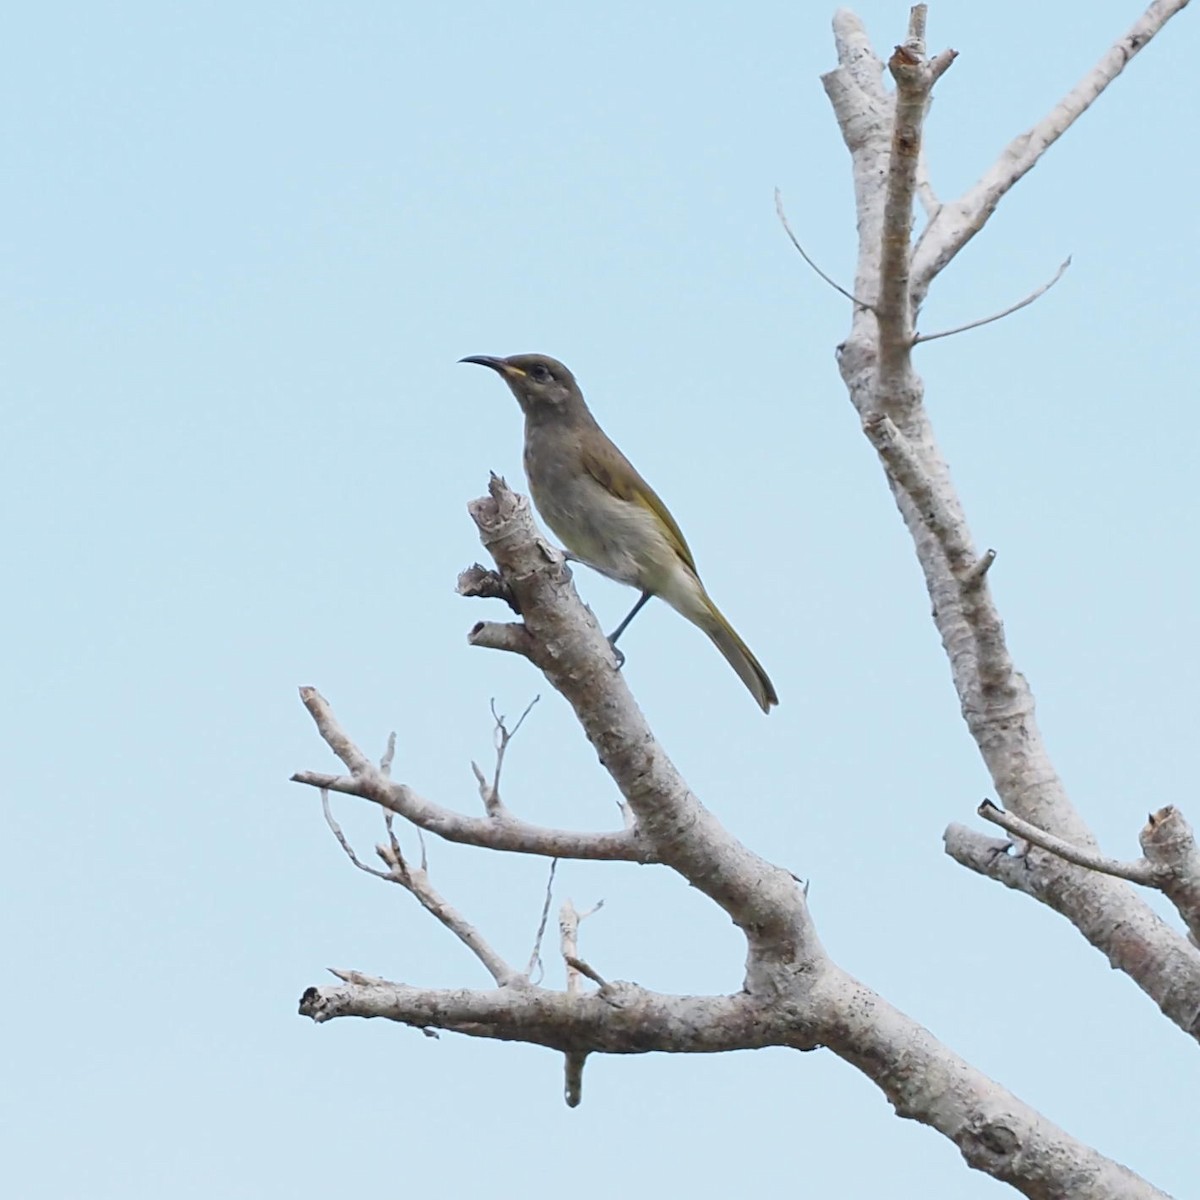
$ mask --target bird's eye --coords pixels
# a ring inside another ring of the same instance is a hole
[[[549,381],[552,377],[551,372],[543,364],[536,364],[530,368],[530,374],[535,381],[542,383]]]

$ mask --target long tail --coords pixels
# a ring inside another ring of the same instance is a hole
[[[724,616],[709,599],[708,604],[711,621],[698,622],[752,694],[764,713],[769,713],[771,707],[778,704],[778,697],[774,687],[764,669]]]
[[[778,697],[774,687],[762,666],[710,598],[698,577],[690,567],[678,561],[675,571],[666,579],[666,586],[654,590],[663,600],[706,633],[751,693],[764,713],[769,713],[771,707],[778,704]]]

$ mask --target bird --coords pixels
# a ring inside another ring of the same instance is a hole
[[[640,598],[609,639],[612,646],[652,596],[658,596],[708,635],[766,714],[778,701],[776,690],[760,663],[708,595],[683,534],[664,503],[596,422],[571,371],[559,361],[542,354],[521,354],[505,357],[474,355],[459,360],[491,368],[507,383],[523,411],[525,428],[524,465],[532,497],[542,517],[567,550],[569,557],[641,592]],[[619,650],[618,666],[625,661]]]

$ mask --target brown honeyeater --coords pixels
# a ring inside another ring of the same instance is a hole
[[[707,594],[683,534],[660,498],[595,421],[571,372],[556,359],[534,353],[508,357],[472,356],[461,360],[495,369],[515,395],[525,416],[524,464],[532,497],[544,520],[573,557],[613,579],[638,589],[643,595],[609,640],[614,643],[650,596],[658,596],[707,634],[766,713],[778,702],[776,691],[763,668]]]

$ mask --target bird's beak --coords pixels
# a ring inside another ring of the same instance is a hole
[[[525,376],[525,371],[511,364],[501,357],[481,355],[464,357],[458,361],[464,363],[471,363],[485,366],[490,368],[507,378],[517,378]]]

